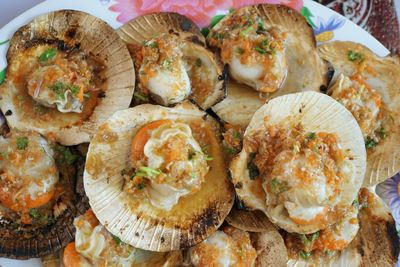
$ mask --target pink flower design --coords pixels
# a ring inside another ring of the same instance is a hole
[[[272,4],[278,4],[285,5],[294,9],[298,11],[303,7],[303,1],[301,0],[236,0],[232,1],[234,2],[233,8],[235,8],[236,9],[244,6],[253,5],[265,3]]]
[[[122,23],[125,23],[137,16],[155,12],[176,12],[186,16],[195,22],[198,26],[203,27],[208,26],[212,17],[216,15],[217,11],[225,11],[233,6],[233,0],[182,0],[178,1],[170,0],[157,0],[153,1],[137,0],[116,0],[117,3],[108,8],[112,11],[119,13],[117,20]]]
[[[206,27],[210,22],[212,17],[213,17],[220,11],[225,11],[232,7],[236,9],[248,5],[252,5],[262,3],[279,4],[283,4],[295,9],[298,10],[303,6],[303,0],[178,0],[155,0],[151,1],[139,0],[116,0],[115,4],[109,7],[110,10],[119,13],[117,17],[117,21],[124,23],[138,16],[150,13],[159,12],[176,12],[188,17],[201,27]]]

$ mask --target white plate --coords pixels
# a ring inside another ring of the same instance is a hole
[[[319,40],[327,41],[336,40],[342,40],[360,42],[368,47],[380,56],[386,56],[390,52],[379,42],[375,38],[358,26],[332,10],[310,0],[304,0],[304,5],[302,0],[280,1],[275,0],[253,1],[218,1],[219,4],[196,6],[191,5],[195,1],[167,1],[163,0],[157,1],[130,0],[48,0],[25,12],[11,21],[0,30],[0,73],[5,70],[7,64],[6,59],[6,54],[8,46],[7,42],[18,28],[26,24],[37,16],[51,11],[63,9],[70,9],[84,11],[100,18],[110,24],[113,28],[117,28],[129,19],[144,13],[148,13],[158,11],[175,11],[189,16],[201,26],[206,25],[208,20],[214,15],[227,13],[231,2],[234,8],[237,3],[246,4],[265,2],[275,3],[279,2],[288,3],[298,9],[302,7],[302,13],[307,15]],[[0,258],[0,266],[5,267],[21,267],[26,266],[32,267],[41,266],[41,259],[33,259],[25,261],[12,260]],[[395,185],[383,188],[382,196],[386,196],[385,192],[394,189]],[[384,200],[388,203],[392,202],[389,198]],[[210,11],[214,14],[205,14]]]

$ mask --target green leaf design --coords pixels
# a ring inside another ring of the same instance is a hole
[[[217,15],[213,17],[212,17],[209,27],[203,28],[201,31],[204,36],[205,36],[206,38],[209,33],[211,28],[213,28],[219,21],[223,19],[226,15],[224,15],[220,14],[222,15]]]
[[[219,21],[223,19],[226,15],[218,15],[214,16],[211,20],[210,25],[209,27],[211,28],[215,26]]]
[[[308,24],[310,24],[314,29],[316,26],[313,22],[311,18],[314,17],[314,16],[311,11],[307,7],[303,6],[300,11],[301,15],[304,16]]]
[[[4,82],[6,75],[6,68],[4,68],[0,73],[0,85]]]
[[[2,42],[0,42],[0,46],[1,45],[5,44],[9,42],[9,38],[8,40],[6,40]]]

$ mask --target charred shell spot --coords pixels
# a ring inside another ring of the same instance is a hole
[[[218,203],[213,203],[192,221],[194,222],[190,227],[190,235],[182,235],[180,239],[180,249],[187,248],[194,245],[200,241],[206,238],[207,234],[209,233],[209,229],[211,229],[218,226],[220,222],[220,208],[218,207]]]
[[[13,114],[11,110],[7,110],[4,115],[7,116],[11,116]]]

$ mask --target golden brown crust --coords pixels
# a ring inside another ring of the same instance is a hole
[[[105,22],[93,16],[83,12],[70,10],[62,10],[49,13],[38,17],[25,26],[21,27],[12,37],[7,55],[8,66],[6,81],[0,89],[1,96],[0,107],[5,114],[9,127],[24,130],[34,130],[44,135],[52,135],[59,142],[65,145],[73,145],[89,141],[91,135],[102,121],[116,111],[129,106],[134,88],[135,74],[133,64],[126,46],[113,29]],[[37,120],[38,116],[33,110],[27,111],[21,107],[21,101],[34,101],[27,95],[21,100],[20,92],[26,92],[25,83],[14,82],[9,79],[12,69],[18,69],[19,62],[17,58],[24,57],[24,52],[28,49],[41,45],[50,45],[57,46],[59,50],[78,49],[102,62],[104,69],[102,73],[100,89],[105,93],[98,97],[94,110],[89,112],[87,116],[80,116],[71,113],[51,112],[51,120]]]
[[[192,104],[187,102],[173,108],[167,108],[148,104],[117,112],[106,122],[109,130],[118,134],[118,140],[110,144],[101,141],[101,133],[96,134],[90,146],[84,179],[86,192],[89,198],[93,210],[100,221],[113,234],[119,236],[121,240],[135,247],[155,251],[166,251],[182,249],[197,244],[214,232],[222,223],[233,205],[234,192],[231,184],[227,178],[221,149],[219,145],[221,138],[217,122],[198,109]],[[120,164],[129,157],[129,148],[131,140],[142,125],[161,119],[169,119],[187,123],[204,121],[215,137],[209,140],[209,153],[214,158],[209,163],[210,171],[206,176],[200,191],[180,199],[178,203],[168,211],[156,208],[146,199],[133,198],[121,189],[124,178],[120,173],[124,166]],[[94,174],[94,166],[99,166]]]

